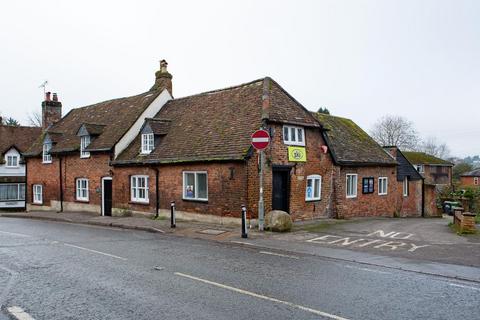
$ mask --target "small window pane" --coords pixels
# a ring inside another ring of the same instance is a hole
[[[303,142],[303,129],[299,128],[297,130],[298,138],[298,142]]]
[[[207,197],[207,175],[203,173],[199,173],[198,175],[197,173],[197,185],[198,189],[197,190],[198,193],[197,197],[201,199],[206,199]]]
[[[186,173],[185,176],[185,197],[188,198],[195,198],[195,177],[194,173]]]
[[[283,129],[284,133],[284,139],[285,141],[289,141],[289,129],[288,127],[284,127]]]
[[[314,185],[314,196],[315,198],[319,198],[320,196],[320,179],[315,179],[314,182],[315,182]]]
[[[295,128],[291,128],[291,141],[293,142],[297,141],[296,138],[296,132]]]

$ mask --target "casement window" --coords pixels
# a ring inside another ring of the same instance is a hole
[[[148,203],[149,201],[149,187],[148,185],[149,181],[149,177],[144,175],[134,175],[136,176],[131,176],[131,201],[134,202]]]
[[[89,201],[89,183],[88,179],[83,178],[80,178],[76,179],[76,200],[83,201]]]
[[[208,201],[208,183],[207,172],[197,171],[199,172],[183,172],[183,199],[190,200]]]
[[[24,201],[25,199],[25,185],[24,183],[18,184],[19,183],[15,184],[0,184],[0,202],[5,201]]]
[[[346,197],[349,198],[356,198],[357,196],[357,191],[358,175],[356,174],[347,174],[346,177]]]
[[[85,150],[88,146],[90,144],[91,140],[89,135],[85,135],[80,137],[80,157],[83,158],[89,158],[90,156],[90,152],[85,151]]]
[[[307,178],[305,201],[311,201],[320,200],[321,198],[321,187],[322,177],[319,175],[310,175]]]
[[[425,172],[424,169],[424,165],[418,164],[420,165],[417,165],[415,166],[417,171],[420,173],[424,173]]]
[[[366,177],[362,179],[362,192],[363,194],[367,194],[374,193],[374,178],[372,177]]]
[[[33,193],[33,203],[36,204],[42,204],[43,202],[43,186],[41,185],[35,184],[37,185],[33,185],[33,190],[32,195]]]
[[[474,185],[478,185],[479,183],[479,178],[478,177],[474,177],[473,182],[474,180]]]
[[[378,195],[387,195],[388,191],[388,177],[379,177],[378,180]]]
[[[403,196],[406,197],[409,195],[409,184],[408,177],[404,177],[403,184]]]
[[[304,146],[305,144],[305,136],[304,129],[301,127],[287,126],[283,126],[283,139],[285,144],[291,145],[295,145]]]
[[[43,163],[51,163],[52,161],[52,157],[50,153],[50,151],[52,147],[52,144],[53,143],[45,141],[43,145]]]
[[[18,158],[20,158],[16,155],[7,155],[6,158],[6,167],[12,167],[14,168],[19,166],[19,162]]]
[[[146,134],[142,134],[141,137],[141,153],[144,154],[149,154],[154,148],[154,134],[152,133],[148,133]]]

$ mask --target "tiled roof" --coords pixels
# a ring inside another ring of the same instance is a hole
[[[11,126],[0,125],[0,155],[2,155],[6,152],[12,147],[15,147],[19,152],[23,152],[29,149],[33,142],[40,136],[42,128],[38,127],[29,127],[21,126],[17,127]]]
[[[132,163],[164,163],[194,161],[239,160],[246,158],[251,146],[251,134],[262,125],[262,108],[263,98],[269,97],[270,103],[268,110],[268,121],[288,123],[319,127],[320,126],[308,111],[290,96],[275,82],[269,78],[265,78],[237,86],[172,100],[165,104],[155,118],[171,120],[167,134],[161,137],[156,138],[155,149],[148,155],[140,155],[141,142],[139,135],[116,160],[113,164]]]
[[[338,164],[345,165],[397,165],[396,160],[391,156],[379,145],[363,130],[356,124],[352,120],[321,113],[313,113],[325,130],[325,138],[335,160]]]
[[[47,134],[54,133],[58,136],[54,139],[54,144],[51,151],[53,153],[59,153],[79,150],[80,144],[80,140],[76,133],[84,123],[92,133],[102,133],[93,138],[87,150],[103,150],[107,151],[112,149],[116,143],[133,124],[136,120],[161,92],[160,91],[150,91],[134,96],[115,99],[80,108],[73,109],[58,122],[47,130]],[[36,141],[35,145],[25,154],[31,156],[39,155],[42,151],[43,137]]]
[[[461,174],[462,177],[480,177],[480,168],[474,170]]]
[[[403,151],[403,153],[410,163],[414,164],[439,165],[449,165],[453,166],[453,163],[450,162],[428,154],[423,152],[419,152]]]

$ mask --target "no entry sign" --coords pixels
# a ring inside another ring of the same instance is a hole
[[[264,149],[269,145],[270,139],[269,133],[265,130],[256,130],[252,135],[252,145],[255,149],[259,150],[263,150]]]

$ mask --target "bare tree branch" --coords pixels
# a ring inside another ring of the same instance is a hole
[[[42,125],[42,117],[39,111],[34,111],[30,113],[29,113],[27,117],[28,122],[30,126],[39,127],[43,126]]]
[[[404,150],[413,150],[417,149],[420,139],[412,121],[399,116],[387,115],[377,121],[370,132],[371,136],[382,146],[396,146]]]

